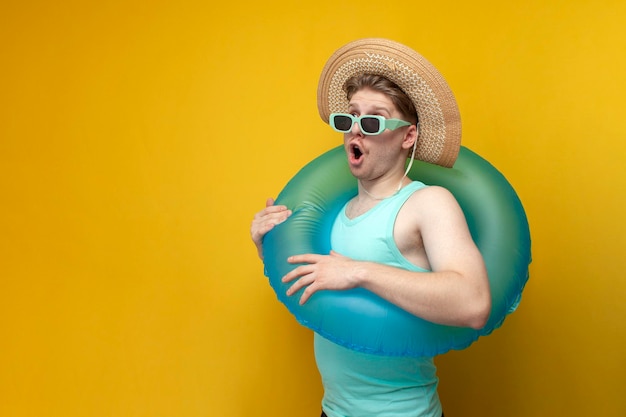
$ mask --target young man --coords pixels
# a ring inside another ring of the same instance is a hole
[[[407,156],[446,166],[452,166],[460,145],[459,114],[454,98],[436,69],[415,52],[397,43],[379,39],[362,39],[340,48],[330,59],[323,71],[318,90],[318,105],[322,118],[343,135],[344,146],[351,173],[358,181],[358,194],[346,204],[335,221],[331,234],[332,252],[328,255],[302,254],[291,257],[288,262],[300,264],[282,279],[292,284],[288,291],[289,296],[304,288],[300,301],[304,304],[315,291],[365,288],[416,316],[441,324],[480,328],[486,323],[490,310],[490,291],[483,259],[472,239],[462,211],[453,196],[444,188],[424,185],[407,177]],[[325,392],[321,408],[328,417],[351,416],[441,416],[442,410],[437,393],[437,380],[433,358],[392,357],[364,354],[335,344],[315,334],[315,353]],[[269,198],[264,209],[256,214],[251,227],[252,240],[263,258],[262,237],[276,225],[286,220],[291,213],[288,207],[274,205]]]

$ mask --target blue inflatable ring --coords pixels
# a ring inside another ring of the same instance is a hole
[[[289,182],[277,198],[276,203],[285,205],[293,211],[292,216],[264,237],[265,272],[278,298],[301,324],[340,345],[362,352],[392,356],[434,356],[455,349],[464,349],[480,337],[501,326],[506,316],[516,308],[528,277],[528,268],[531,260],[529,228],[525,212],[517,195],[505,177],[485,160],[463,146],[453,169],[416,161],[408,175],[426,184],[441,185],[453,193],[464,212],[472,235],[486,263],[492,295],[492,308],[490,317],[485,327],[479,330],[435,324],[414,316],[364,289],[341,291],[318,291],[303,305],[299,304],[300,292],[288,297],[285,292],[291,284],[283,284],[280,279],[295,266],[286,261],[290,255],[307,253],[328,254],[330,250],[330,229],[335,218],[345,203],[357,193],[357,184],[347,165],[343,148],[339,146],[318,157],[303,168]]]

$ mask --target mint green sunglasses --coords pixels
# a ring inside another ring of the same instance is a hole
[[[338,113],[332,113],[329,118],[329,123],[334,130],[338,132],[345,133],[350,132],[355,122],[359,125],[361,132],[366,135],[378,135],[387,129],[394,130],[404,126],[408,126],[412,123],[402,120],[393,118],[387,119],[385,117],[377,115],[363,115],[358,117],[350,114]]]

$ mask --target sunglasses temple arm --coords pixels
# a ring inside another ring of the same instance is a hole
[[[411,123],[403,120],[397,119],[386,119],[385,123],[385,127],[388,129],[393,130],[397,129],[400,127],[407,126],[411,125]]]

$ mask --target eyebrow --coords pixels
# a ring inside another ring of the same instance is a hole
[[[389,115],[393,114],[392,113],[389,108],[388,108],[384,106],[374,106],[371,110],[371,111],[381,113],[379,112],[384,112]],[[359,107],[351,103],[349,103],[348,108],[348,110],[354,110],[356,106],[358,110],[358,108]],[[367,114],[371,114],[373,113],[369,113]]]

